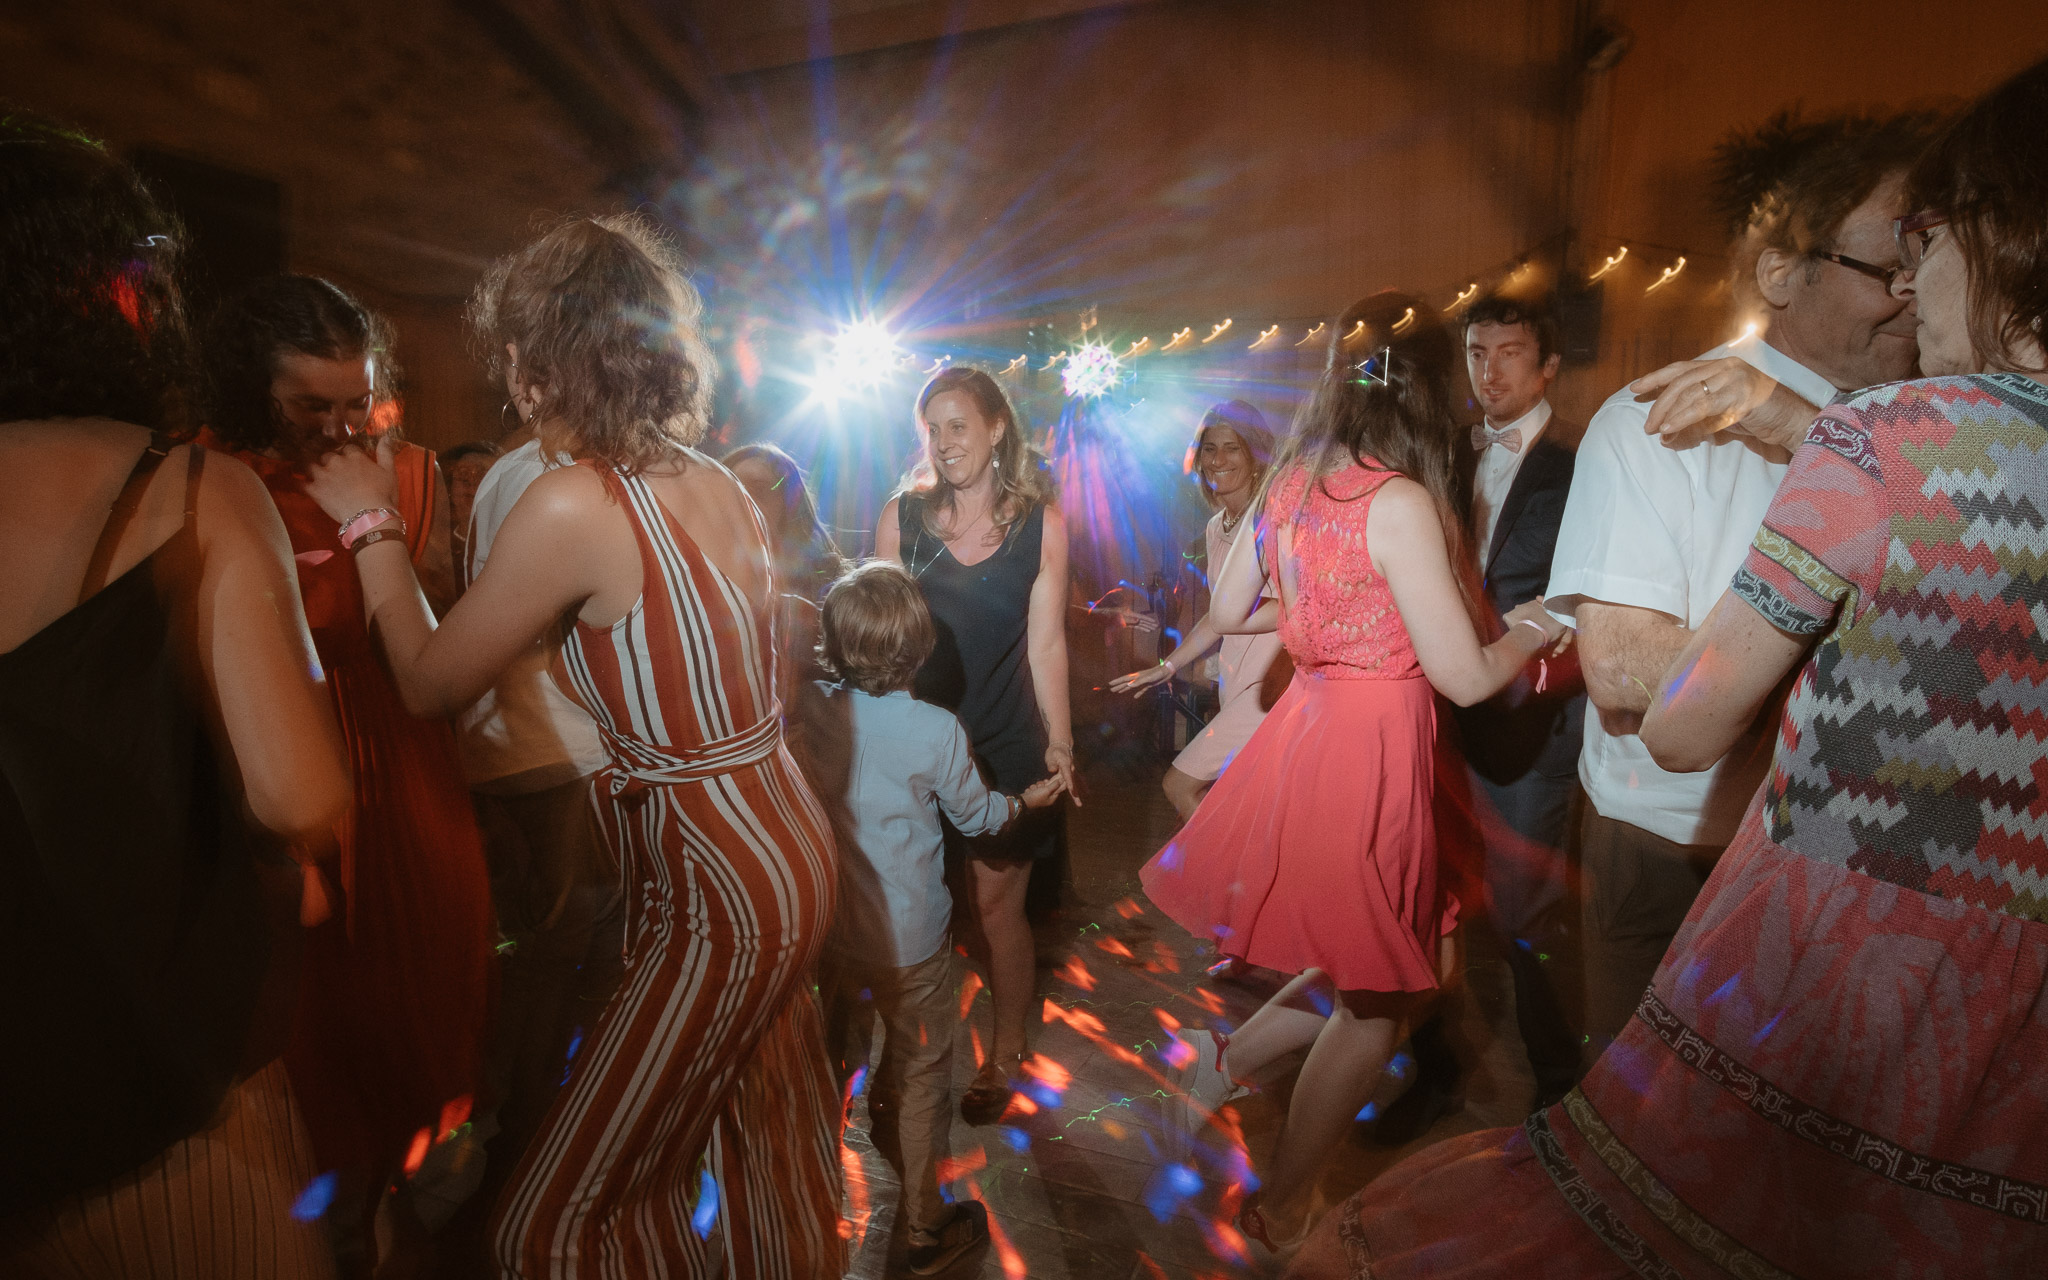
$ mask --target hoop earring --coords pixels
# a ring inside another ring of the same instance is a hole
[[[508,399],[501,408],[501,432],[507,434],[525,425],[523,421],[518,416],[512,402]]]

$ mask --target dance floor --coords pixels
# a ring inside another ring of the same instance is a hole
[[[1216,983],[1203,975],[1213,956],[1144,902],[1137,869],[1176,829],[1174,812],[1158,790],[1159,770],[1092,771],[1085,779],[1085,807],[1070,813],[1070,868],[1063,912],[1040,929],[1038,989],[1044,1021],[1034,1018],[1034,1084],[1000,1125],[973,1128],[954,1115],[952,1194],[985,1204],[993,1237],[986,1249],[961,1259],[946,1276],[1046,1280],[1155,1280],[1258,1274],[1239,1259],[1237,1240],[1217,1209],[1236,1153],[1224,1139],[1190,1150],[1176,1143],[1163,1114],[1166,1028],[1240,1022],[1275,988],[1274,974]],[[1515,1033],[1505,967],[1495,955],[1475,954],[1459,1030],[1472,1055],[1465,1084],[1467,1105],[1405,1149],[1373,1147],[1368,1124],[1361,1124],[1331,1162],[1321,1191],[1334,1203],[1418,1147],[1475,1128],[1519,1122],[1533,1085]],[[844,1148],[854,1243],[852,1276],[864,1280],[904,1274],[905,1237],[895,1222],[896,1178],[876,1149],[863,1100],[856,1099]],[[1290,1070],[1236,1105],[1245,1144],[1258,1160],[1269,1150],[1284,1112]],[[965,1023],[956,1040],[956,1100],[975,1070],[977,1045]],[[1384,1108],[1402,1089],[1405,1054],[1390,1072],[1376,1104]],[[969,977],[976,1025],[986,1026],[988,995]]]

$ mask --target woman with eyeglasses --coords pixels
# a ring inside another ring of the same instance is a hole
[[[2048,1220],[2048,794],[2043,712],[2048,700],[2048,148],[2048,61],[1996,88],[1948,128],[1912,173],[1895,291],[1918,302],[1921,379],[1878,387],[1821,413],[1793,460],[1742,569],[1655,691],[1641,737],[1664,768],[1705,768],[1792,678],[1768,778],[1667,954],[1633,1021],[1571,1096],[1517,1130],[1473,1134],[1437,1146],[1330,1216],[1295,1275],[1320,1276],[1652,1275],[2036,1275]]]
[[[339,871],[345,909],[308,936],[298,1019],[287,1061],[322,1168],[339,1173],[332,1217],[344,1259],[374,1259],[376,1210],[419,1134],[438,1139],[463,1119],[480,1084],[482,1039],[491,996],[494,931],[483,851],[450,723],[409,714],[381,659],[353,561],[363,543],[345,532],[384,518],[367,510],[341,532],[307,490],[309,469],[364,436],[389,401],[391,337],[381,318],[325,279],[292,275],[260,280],[222,306],[209,329],[205,443],[242,461],[262,478],[291,538],[300,590],[354,769],[354,800],[341,831]],[[449,503],[433,453],[409,443],[397,446],[399,480],[389,532],[446,605],[453,598],[448,545]]]
[[[1276,630],[1296,666],[1293,681],[1174,840],[1141,870],[1145,891],[1163,912],[1231,957],[1298,976],[1230,1036],[1200,1029],[1180,1036],[1182,1123],[1201,1141],[1230,1131],[1214,1114],[1266,1066],[1293,1052],[1308,1051],[1260,1191],[1244,1200],[1238,1226],[1270,1253],[1289,1253],[1309,1230],[1314,1175],[1365,1103],[1393,1051],[1450,975],[1448,936],[1475,891],[1461,886],[1457,807],[1439,783],[1465,776],[1439,746],[1437,693],[1466,706],[1494,695],[1565,631],[1535,600],[1510,613],[1503,638],[1483,646],[1477,627],[1477,585],[1461,576],[1463,524],[1454,514],[1455,440],[1449,388],[1457,357],[1452,341],[1420,300],[1386,291],[1354,304],[1333,327],[1327,366],[1255,509],[1256,536],[1236,539],[1215,574],[1208,623],[1223,636]],[[1269,581],[1278,607],[1261,607]]]

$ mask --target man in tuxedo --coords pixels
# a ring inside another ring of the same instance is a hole
[[[1548,1107],[1575,1084],[1580,1070],[1579,1040],[1563,1002],[1576,904],[1571,900],[1568,847],[1578,790],[1577,767],[1584,716],[1584,691],[1574,654],[1548,657],[1493,699],[1458,713],[1459,734],[1468,766],[1472,813],[1483,850],[1484,902],[1467,908],[1497,937],[1512,975],[1518,1028],[1536,1078],[1535,1108]],[[1469,544],[1496,636],[1502,614],[1542,593],[1550,577],[1552,555],[1573,473],[1577,429],[1554,418],[1546,394],[1560,364],[1556,322],[1546,306],[1492,294],[1475,301],[1464,316],[1465,349],[1471,383],[1486,417],[1461,444]],[[1381,1141],[1407,1141],[1456,1104],[1458,1067],[1444,1042],[1440,1017],[1419,1027],[1412,1038],[1420,1074],[1413,1089],[1380,1122]]]

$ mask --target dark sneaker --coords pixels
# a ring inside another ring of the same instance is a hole
[[[934,1231],[910,1230],[909,1235],[908,1268],[914,1275],[924,1276],[937,1275],[987,1240],[987,1228],[982,1218],[963,1205],[955,1205],[952,1217]]]

